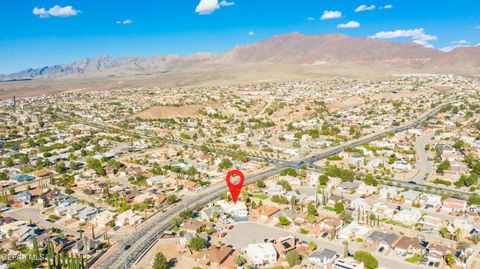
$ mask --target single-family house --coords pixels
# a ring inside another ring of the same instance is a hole
[[[449,212],[456,212],[460,213],[461,212],[465,212],[467,208],[467,201],[458,199],[456,198],[448,198],[443,201],[442,210],[442,211]]]
[[[78,240],[74,245],[72,249],[72,253],[75,254],[91,255],[92,254],[101,246],[100,242],[89,238],[85,236],[81,238],[83,239]]]
[[[263,205],[261,206],[252,210],[250,215],[253,217],[265,219],[272,218],[274,214],[275,214],[280,211],[280,209],[273,206]]]
[[[346,226],[338,233],[340,238],[346,240],[360,238],[364,239],[368,234],[370,232],[370,228],[367,227],[360,224],[356,222],[352,222]]]
[[[113,221],[116,214],[115,213],[108,210],[105,210],[97,214],[93,217],[91,223],[101,228],[103,228]]]
[[[426,251],[426,246],[428,246],[428,242],[426,242],[419,237],[413,237],[415,238],[404,236],[403,236],[395,243],[394,248],[395,251],[401,253],[407,253],[422,254]]]
[[[229,256],[233,253],[234,249],[230,246],[220,245],[222,246],[213,246],[209,248],[205,255],[204,259],[207,259],[209,261],[210,265],[217,266],[218,266],[225,262]]]
[[[332,269],[363,269],[365,268],[363,262],[361,262],[357,261],[352,258],[345,258],[347,259],[341,258],[343,259],[337,259],[332,266]]]
[[[420,196],[420,192],[419,192],[412,190],[406,190],[408,191],[402,192],[398,195],[403,198],[405,202],[406,203],[412,205],[418,202],[420,200],[418,200]]]
[[[259,243],[255,244],[248,244],[245,250],[245,252],[250,263],[252,265],[256,267],[260,267],[273,264],[277,261],[277,252],[272,243]]]
[[[417,209],[412,208],[410,209],[404,209],[393,215],[393,220],[408,225],[412,225],[418,223],[422,217],[422,213],[421,211]]]
[[[316,251],[310,254],[307,259],[310,262],[316,267],[324,269],[330,268],[338,256],[337,252],[326,248],[320,251]]]
[[[142,222],[144,218],[140,216],[135,213],[130,209],[118,215],[116,220],[115,225],[119,227],[122,227],[126,225],[134,225],[138,224]]]
[[[375,231],[367,237],[366,242],[369,245],[377,248],[382,247],[386,249],[392,249],[394,245],[398,238],[398,235],[391,233],[386,233],[379,231]]]
[[[440,195],[425,193],[420,196],[420,205],[428,207],[437,208],[441,207],[442,203],[441,197]]]
[[[86,222],[90,220],[98,213],[98,209],[93,207],[88,206],[79,212],[78,216],[81,222]]]

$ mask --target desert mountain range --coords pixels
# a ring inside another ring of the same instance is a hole
[[[66,76],[78,76],[87,77],[145,75],[158,73],[202,70],[209,69],[213,71],[219,68],[234,67],[249,64],[267,64],[289,66],[329,66],[333,67],[348,64],[353,64],[367,68],[373,68],[377,65],[390,66],[397,69],[402,68],[451,72],[460,73],[474,73],[480,71],[480,46],[459,48],[446,52],[424,47],[414,43],[383,42],[369,38],[354,38],[338,34],[306,35],[296,32],[275,36],[255,44],[237,46],[221,54],[197,53],[184,57],[177,55],[165,55],[149,57],[132,57],[114,58],[104,55],[97,58],[88,58],[71,63],[26,70],[8,75],[0,75],[0,80],[14,80],[44,78],[54,78]]]
[[[280,79],[315,78],[323,76],[368,76],[375,77],[410,72],[425,72],[448,73],[467,75],[480,75],[480,46],[457,48],[449,52],[445,52],[413,43],[386,42],[368,38],[351,37],[339,34],[306,35],[296,32],[286,34],[278,35],[257,43],[237,46],[221,54],[198,53],[183,57],[178,55],[165,55],[149,57],[131,57],[113,58],[105,55],[95,58],[89,58],[70,63],[25,70],[20,72],[0,76],[0,81],[11,81],[0,85],[0,91],[20,90],[25,91],[33,90],[33,84],[21,80],[36,81],[35,88],[56,87],[81,88],[103,87],[107,88],[118,87],[118,83],[123,83],[123,86],[165,86],[172,87],[214,83],[219,84],[262,81]]]

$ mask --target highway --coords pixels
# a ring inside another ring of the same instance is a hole
[[[173,219],[178,217],[180,212],[186,209],[196,210],[217,199],[223,193],[227,192],[227,186],[222,181],[201,192],[195,196],[179,202],[179,203],[164,214],[157,214],[143,224],[134,232],[123,238],[118,241],[114,251],[112,249],[109,254],[91,267],[96,268],[114,269],[129,268],[136,264],[143,256],[157,241],[162,235],[162,233],[171,228],[171,223]],[[304,159],[293,161],[283,161],[271,159],[267,160],[274,166],[267,170],[246,176],[245,184],[250,184],[256,181],[265,179],[277,174],[283,169],[289,167],[297,168],[304,165],[313,166],[317,161],[340,153],[343,149],[358,146],[381,138],[392,132],[401,132],[417,126],[422,123],[430,117],[438,113],[445,104],[424,114],[414,121],[371,135],[366,136],[356,140],[350,141],[338,146],[333,147],[322,152],[308,157]]]

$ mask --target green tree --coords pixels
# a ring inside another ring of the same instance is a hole
[[[363,262],[365,267],[368,269],[374,269],[378,267],[378,262],[370,253],[363,251],[356,251],[354,255],[354,258],[356,261]]]
[[[445,258],[446,263],[451,267],[449,268],[453,268],[455,266],[456,262],[456,261],[452,253],[448,253]]]
[[[224,158],[219,164],[219,168],[223,170],[226,169],[231,168],[233,164],[232,163],[229,159]]]
[[[365,184],[373,186],[377,186],[378,185],[378,181],[374,178],[372,174],[370,174],[370,173],[366,175],[365,180]]]
[[[279,216],[278,221],[279,219],[279,223],[284,226],[291,224],[290,223],[290,221],[284,216]]]
[[[9,179],[8,174],[4,172],[0,172],[0,181],[8,180]]]
[[[345,258],[348,257],[349,250],[348,247],[348,241],[344,240],[346,241],[343,241],[344,249],[343,257]]]
[[[258,181],[254,184],[259,188],[265,188],[266,186],[267,185],[263,182],[265,181]]]
[[[241,266],[245,264],[246,263],[246,259],[245,258],[241,256],[237,256],[234,261],[236,262],[234,263],[238,266]]]
[[[292,267],[293,267],[300,264],[302,260],[302,256],[295,250],[291,251],[286,254],[286,259],[291,268]]]
[[[196,251],[200,251],[198,250],[205,248],[207,245],[207,241],[202,238],[197,236],[198,237],[193,237],[190,241],[188,245],[190,248]]]
[[[57,163],[56,162],[55,169],[57,173],[63,173],[61,174],[65,173],[67,169],[64,162],[62,161],[61,161]]]
[[[282,176],[286,176],[286,175],[290,176],[295,177],[298,175],[296,170],[293,168],[286,168],[284,169],[280,172],[281,177]]]
[[[335,212],[338,214],[342,213],[345,210],[343,202],[338,202],[336,203],[335,204]]]
[[[316,216],[318,215],[317,210],[314,204],[313,203],[309,203],[307,209],[308,215],[312,215]]]
[[[327,175],[320,175],[318,179],[319,180],[319,184],[322,186],[326,186],[328,182],[329,179]]]
[[[177,200],[177,198],[175,194],[172,194],[168,196],[167,199],[167,204],[171,205],[172,204],[176,202]]]
[[[444,171],[450,169],[451,166],[450,161],[446,160],[444,161],[437,166],[437,173],[443,174]]]
[[[4,165],[8,167],[12,167],[14,164],[13,159],[11,158],[6,158],[4,161]]]
[[[472,196],[471,194],[468,200],[469,203],[473,205],[480,205],[480,196],[473,194]]]
[[[155,256],[153,263],[153,269],[166,269],[170,268],[169,262],[167,260],[165,256],[162,252],[158,252]]]
[[[347,224],[351,223],[353,220],[352,213],[348,211],[345,211],[345,210],[340,213],[340,217],[343,222]]]
[[[189,209],[182,211],[179,215],[180,217],[184,219],[191,218],[193,215],[194,214],[192,210],[187,210]]]
[[[279,185],[283,187],[286,191],[291,191],[292,189],[291,185],[285,180],[279,180],[277,183],[277,185]]]
[[[308,244],[308,248],[313,251],[313,250],[317,249],[317,244],[313,241],[309,241]]]
[[[29,162],[29,158],[27,156],[23,155],[19,157],[19,162],[22,164],[27,164]]]

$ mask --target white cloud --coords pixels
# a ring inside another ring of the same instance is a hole
[[[45,18],[49,16],[48,12],[44,9],[46,8],[39,8],[35,7],[33,10],[33,14],[36,15],[37,15],[42,18]]]
[[[200,0],[200,1],[195,10],[195,12],[199,13],[201,15],[207,15],[212,13],[216,10],[220,8],[220,6],[218,2],[218,0]]]
[[[121,20],[117,21],[116,20],[116,24],[121,24],[126,25],[131,24],[134,22],[130,19],[126,19],[122,21]]]
[[[199,4],[196,7],[195,12],[201,15],[207,15],[211,14],[216,10],[221,8],[222,7],[232,6],[236,3],[232,1],[222,0],[219,4],[219,0],[200,0]]]
[[[355,12],[370,11],[375,9],[376,8],[375,5],[371,5],[369,6],[365,5],[361,5],[355,9]]]
[[[457,48],[462,47],[469,47],[471,46],[457,45],[452,45],[454,46],[449,46],[439,49],[444,52],[449,52]]]
[[[71,6],[60,7],[59,5],[56,5],[47,10],[45,8],[41,8],[35,7],[32,12],[34,15],[38,15],[41,18],[46,18],[50,16],[59,17],[65,17],[76,16],[81,11],[75,9]]]
[[[439,49],[444,52],[449,52],[456,48],[465,47],[472,47],[472,46],[467,44],[470,43],[466,40],[459,40],[455,41],[450,42],[455,45],[447,46],[446,47]],[[477,44],[478,45],[473,45],[475,46],[479,45]]]
[[[474,28],[478,30],[479,28],[480,30],[480,25],[478,26],[477,26]]]
[[[342,16],[342,12],[340,11],[331,11],[325,10],[320,18],[321,20],[332,19],[340,18]]]
[[[356,28],[360,27],[360,23],[359,23],[355,21],[350,21],[347,23],[343,24],[339,24],[338,23],[337,28]]]
[[[229,2],[224,0],[220,2],[220,5],[223,6],[231,6],[235,5],[235,2],[231,1],[233,2]]]
[[[310,21],[315,21],[315,18],[311,17],[308,17],[307,20]]]
[[[383,6],[384,9],[389,9],[393,8],[393,5],[389,5],[391,4]]]
[[[250,36],[252,36],[256,34],[254,31],[249,31],[248,34]]]
[[[469,43],[467,40],[456,40],[458,41],[454,41],[451,43],[456,44],[463,45]]]
[[[434,46],[429,43],[429,41],[437,40],[437,37],[433,35],[426,34],[424,29],[423,28],[419,28],[417,29],[403,30],[389,31],[385,31],[379,32],[372,36],[370,36],[370,38],[379,39],[383,39],[406,38],[411,38],[413,42],[426,47],[431,48]]]

